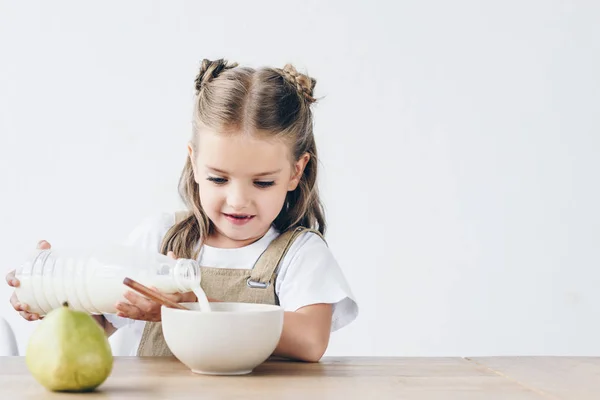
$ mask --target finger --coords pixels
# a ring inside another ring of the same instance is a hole
[[[136,306],[131,304],[123,303],[119,303],[117,306],[118,313],[116,314],[121,317],[126,317],[131,319],[149,321],[153,322],[156,321],[160,321],[160,314],[148,313]]]
[[[182,302],[182,297],[183,299],[182,293],[167,293],[163,292],[159,289],[153,286],[152,285],[151,289],[159,293],[170,300],[176,302]],[[156,304],[156,301],[152,303]],[[159,307],[160,309],[160,304]]]
[[[196,302],[199,300],[194,292],[189,292],[184,294],[183,293],[181,302]]]
[[[166,296],[171,300],[177,303],[190,302],[196,302],[197,300],[197,296],[192,292],[187,292],[185,293],[177,293],[165,295]]]
[[[146,298],[136,292],[130,291],[128,291],[124,293],[124,297],[131,303],[129,304],[137,304],[140,300]]]
[[[25,319],[29,321],[35,321],[41,319],[39,315],[34,313],[30,313],[25,311],[22,311],[18,313]]]
[[[156,292],[162,294],[160,295],[169,296],[174,294],[172,293],[167,293],[154,286],[150,286],[150,290],[151,289]]]
[[[125,296],[127,300],[128,300],[134,305],[142,311],[146,313],[156,313],[156,308],[160,309],[160,305],[142,296],[136,294],[132,292],[128,292]]]
[[[24,303],[21,303],[18,299],[14,292],[10,299],[10,302],[14,309],[17,311],[29,313],[30,309],[29,305]]]
[[[19,280],[15,277],[16,270],[11,270],[6,276],[6,282],[7,282],[9,286],[16,287],[18,287],[20,284]]]
[[[179,293],[180,292],[172,293],[163,293],[161,292],[164,296],[168,298],[168,299],[177,303],[186,302],[193,302],[197,301],[197,297],[193,292],[189,292]],[[151,288],[155,290],[159,291],[157,288],[153,287]]]
[[[44,240],[40,240],[37,245],[37,249],[46,250],[51,248],[51,247],[50,243]]]
[[[118,311],[117,316],[133,319],[142,319],[143,313],[137,306],[122,302],[116,304],[116,308]]]
[[[29,305],[22,303],[21,302],[20,307],[21,311],[25,313],[25,314],[29,317],[25,318],[31,321],[42,319],[43,319],[43,317],[36,313],[32,313]]]
[[[10,302],[13,307],[16,311],[24,311],[23,306],[19,301],[15,293],[14,292],[10,299]]]
[[[174,293],[172,294],[163,294],[165,297],[174,302],[179,303],[184,301],[183,298],[183,294],[179,293]]]

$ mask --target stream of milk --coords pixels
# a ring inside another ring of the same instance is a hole
[[[211,308],[208,300],[202,288],[198,288],[193,291],[196,296],[197,296],[199,305],[200,311],[205,312],[210,312]]]

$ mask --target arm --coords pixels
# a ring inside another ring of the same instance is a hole
[[[328,347],[330,335],[332,318],[332,304],[315,304],[303,307],[294,312],[285,312],[282,334],[273,355],[308,362],[318,362]],[[118,303],[119,316],[135,319],[150,321],[161,321],[160,304],[132,292],[128,292],[124,295],[131,303]],[[165,295],[175,302],[192,301],[198,301],[192,292],[183,294]],[[108,335],[117,330],[102,316],[95,316]],[[218,302],[214,299],[208,299],[212,302]]]
[[[332,316],[332,306],[329,304],[317,304],[304,307],[294,312],[284,312],[284,318],[283,331],[278,345],[273,355],[310,362],[318,362],[326,351],[329,342]]]

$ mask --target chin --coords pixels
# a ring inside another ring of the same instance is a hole
[[[236,241],[244,241],[252,239],[258,235],[255,235],[251,232],[242,232],[230,229],[220,231],[222,232],[229,238]]]
[[[257,239],[261,237],[268,231],[269,227],[265,227],[264,229],[259,229],[255,227],[233,227],[229,225],[227,221],[225,221],[225,224],[222,224],[216,228],[224,235],[230,239],[236,241],[247,241]]]

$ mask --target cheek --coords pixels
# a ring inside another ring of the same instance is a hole
[[[200,202],[205,211],[210,211],[210,209],[215,207],[219,202],[219,192],[209,185],[200,182],[199,187],[199,192]]]
[[[288,193],[285,187],[281,187],[283,188],[278,188],[270,193],[265,193],[261,196],[261,200],[260,202],[264,213],[273,217],[274,218],[278,215],[284,204],[287,193]]]

